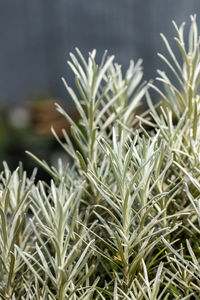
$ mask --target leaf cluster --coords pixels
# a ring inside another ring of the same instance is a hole
[[[77,109],[81,119],[76,124],[58,103],[55,108],[71,123],[72,140],[63,129],[63,139],[52,129],[53,134],[60,145],[73,160],[73,165],[64,166],[60,159],[57,168],[49,166],[46,162],[29,153],[32,158],[52,176],[51,184],[35,181],[35,172],[29,179],[21,164],[13,174],[5,163],[0,179],[0,297],[5,300],[12,299],[51,299],[68,300],[119,299],[151,300],[174,299],[200,299],[200,159],[200,104],[198,90],[200,79],[199,37],[195,16],[191,16],[191,23],[187,47],[184,41],[184,23],[179,27],[173,22],[176,33],[175,39],[182,56],[182,62],[179,62],[165,36],[161,35],[169,54],[169,59],[159,54],[177,80],[177,86],[173,84],[165,72],[158,70],[158,80],[163,82],[163,90],[158,89],[154,83],[142,82],[142,61],[132,62],[124,75],[120,66],[105,52],[100,63],[96,63],[96,50],[90,53],[87,61],[76,48],[76,55],[70,54],[71,60],[69,64],[75,76],[76,92],[63,79],[65,86]],[[155,89],[161,98],[161,103],[154,105],[149,93],[149,89]],[[148,110],[141,115],[136,114],[145,96],[147,100]]]

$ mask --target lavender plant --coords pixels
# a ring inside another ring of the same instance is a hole
[[[12,175],[6,163],[0,178],[1,189],[0,200],[0,297],[5,300],[12,299],[62,299],[74,300],[83,299],[133,299],[137,300],[200,299],[200,250],[199,241],[200,227],[199,138],[199,116],[200,112],[198,88],[200,80],[199,38],[196,16],[191,16],[191,25],[188,38],[188,47],[184,41],[184,25],[178,26],[173,22],[177,36],[175,40],[180,50],[183,62],[179,62],[165,36],[161,35],[171,59],[159,54],[175,77],[178,86],[170,81],[169,76],[162,71],[158,71],[159,79],[163,84],[163,91],[154,84],[142,82],[141,59],[136,64],[132,61],[124,76],[120,65],[114,63],[114,56],[109,57],[105,51],[99,66],[96,60],[96,50],[90,53],[87,61],[76,48],[76,55],[70,54],[71,60],[69,64],[75,76],[76,90],[72,90],[63,78],[65,86],[77,109],[81,120],[77,123],[57,104],[56,109],[70,122],[72,140],[63,129],[63,141],[52,128],[53,134],[60,145],[73,160],[73,165],[65,167],[60,159],[58,168],[52,167],[29,152],[30,156],[52,176],[51,183],[35,182],[35,171],[29,180],[21,165]],[[145,95],[149,106],[148,110],[141,115],[137,114],[137,108],[141,105]],[[155,89],[162,101],[154,106],[148,89]]]

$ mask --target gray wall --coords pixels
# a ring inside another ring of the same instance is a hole
[[[60,78],[63,76],[71,83],[72,76],[66,63],[69,51],[73,51],[76,46],[86,55],[88,51],[94,48],[98,50],[99,55],[103,55],[104,49],[108,49],[110,54],[115,54],[118,62],[127,67],[130,59],[138,60],[141,56],[144,60],[144,71],[146,80],[155,77],[159,62],[157,51],[164,51],[159,33],[164,32],[172,40],[174,33],[170,20],[175,19],[178,25],[183,21],[190,22],[189,15],[196,13],[200,19],[200,0],[73,0],[0,0],[0,101],[4,100],[11,104],[23,102],[34,93],[41,92],[48,92],[57,97],[68,99]]]

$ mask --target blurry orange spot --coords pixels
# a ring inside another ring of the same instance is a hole
[[[122,260],[120,254],[117,254],[118,259],[121,260]]]
[[[121,261],[122,260],[120,254],[117,254],[117,258],[115,255],[113,259],[116,261],[116,260],[120,260]]]

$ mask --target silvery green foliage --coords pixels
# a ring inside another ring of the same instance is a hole
[[[31,251],[30,247],[30,243],[34,241],[34,239],[31,235],[30,226],[27,222],[28,218],[28,211],[31,200],[30,197],[31,190],[34,184],[35,171],[31,178],[27,178],[27,174],[23,170],[21,164],[12,174],[7,165],[4,163],[4,172],[1,173],[0,178],[0,187],[1,191],[0,196],[0,266],[0,296],[4,299],[10,299],[17,289],[18,291],[18,295],[22,295],[21,293],[23,289],[23,279],[22,281],[23,272],[26,272],[27,270],[22,259],[16,250],[16,246],[20,247],[21,251]]]
[[[67,119],[71,126],[71,137],[63,130],[63,140],[52,129],[54,136],[63,148],[73,159],[73,166],[64,167],[60,160],[57,169],[29,153],[32,158],[52,176],[51,183],[35,182],[35,172],[29,180],[21,166],[12,174],[6,164],[0,178],[0,261],[0,298],[7,300],[53,299],[86,300],[112,299],[143,300],[200,299],[200,248],[199,241],[200,229],[199,136],[199,102],[198,87],[200,80],[199,40],[196,17],[192,16],[187,47],[184,42],[184,24],[179,27],[173,22],[177,35],[175,39],[182,55],[183,63],[178,62],[165,36],[161,35],[169,53],[170,59],[159,54],[177,79],[178,87],[170,81],[167,74],[159,70],[159,81],[163,82],[164,90],[160,90],[153,84],[142,83],[142,69],[140,59],[136,64],[132,61],[124,75],[119,65],[105,52],[99,65],[96,60],[96,50],[90,53],[87,61],[76,48],[76,55],[70,54],[71,60],[69,64],[75,76],[76,90],[72,90],[63,78],[65,86],[75,105],[81,119],[76,123],[60,106],[56,105],[58,111]],[[154,88],[161,98],[160,108],[153,105],[149,93],[148,88]],[[137,110],[145,94],[150,109],[137,117]]]
[[[165,72],[158,70],[159,77],[156,79],[163,82],[164,92],[160,90],[152,84],[150,84],[159,94],[163,100],[163,104],[169,108],[161,107],[161,113],[159,116],[152,107],[152,115],[155,122],[160,129],[164,139],[166,139],[170,144],[176,160],[183,161],[195,167],[199,167],[199,140],[200,142],[199,127],[200,104],[199,97],[200,67],[199,38],[196,20],[196,16],[191,16],[191,25],[189,33],[188,44],[185,43],[184,38],[184,22],[179,29],[174,21],[173,23],[177,36],[175,37],[175,41],[182,55],[182,64],[177,60],[165,36],[161,35],[169,54],[169,60],[159,53],[159,55],[169,68],[177,80],[177,85],[173,84]],[[174,123],[173,117],[177,119]]]

